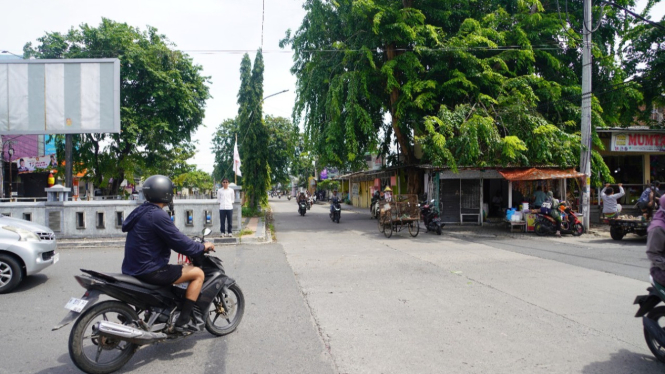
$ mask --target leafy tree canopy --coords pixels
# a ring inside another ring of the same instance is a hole
[[[202,191],[209,191],[213,189],[213,181],[211,175],[201,170],[197,170],[189,172],[176,176],[173,180],[174,184],[179,188],[186,188],[188,189],[197,188]]]
[[[50,32],[37,40],[38,44],[27,43],[24,48],[24,57],[51,59],[88,58],[120,58],[121,134],[83,134],[74,136],[74,172],[86,170],[89,178],[98,186],[104,187],[112,177],[114,182],[107,187],[110,193],[117,191],[122,180],[143,173],[159,173],[173,177],[179,173],[192,171],[185,161],[192,155],[194,144],[190,136],[203,122],[205,101],[209,98],[208,78],[201,75],[201,67],[193,64],[187,55],[174,49],[175,45],[153,27],[147,27],[146,31],[104,18],[98,27],[83,24],[64,33]],[[64,159],[64,143],[61,139],[58,148],[58,158]]]
[[[298,80],[297,100],[294,110],[294,122],[303,124],[314,151],[324,164],[342,167],[362,167],[361,154],[378,147],[385,156],[394,140],[407,165],[417,163],[415,145],[423,146],[425,162],[452,167],[490,165],[550,165],[573,166],[579,163],[580,145],[579,138],[581,91],[580,83],[581,67],[580,31],[583,8],[581,2],[568,2],[568,15],[577,24],[567,25],[565,12],[559,17],[556,1],[524,0],[520,1],[488,0],[465,2],[444,0],[400,1],[378,0],[307,0],[304,6],[307,13],[300,28],[292,36],[290,31],[280,45],[291,45],[295,54],[293,72]],[[594,35],[594,74],[593,123],[594,127],[630,125],[642,99],[638,83],[622,84],[627,77],[621,44],[635,20],[612,8],[606,8],[598,30]],[[592,160],[594,170],[600,170],[604,180],[612,180],[601,158],[597,153]],[[418,190],[419,180],[413,171],[409,176],[409,189]],[[625,6],[634,6],[633,0],[619,1]],[[595,134],[593,144],[603,147]]]

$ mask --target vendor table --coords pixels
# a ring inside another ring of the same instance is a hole
[[[523,221],[516,221],[518,222],[512,221],[507,221],[510,227],[510,232],[515,232],[515,229],[516,227],[518,232],[523,231],[525,231],[527,222]]]

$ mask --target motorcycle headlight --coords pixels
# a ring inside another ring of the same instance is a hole
[[[40,241],[40,240],[39,236],[32,232],[28,230],[11,226],[2,226],[3,229],[17,233],[20,236],[19,241]]]

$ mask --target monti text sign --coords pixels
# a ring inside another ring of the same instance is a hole
[[[665,134],[645,133],[613,133],[611,141],[611,151],[628,152],[665,152]]]
[[[14,60],[0,61],[0,134],[6,135],[41,134],[67,134],[120,132],[120,64],[118,59],[71,59],[37,60]]]

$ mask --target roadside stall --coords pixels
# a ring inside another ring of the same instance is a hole
[[[537,211],[529,206],[529,199],[540,185],[544,192],[553,191],[555,197],[567,201],[572,205],[574,214],[579,217],[580,215],[574,212],[577,208],[577,197],[574,193],[580,189],[576,182],[585,175],[572,168],[568,169],[550,168],[529,168],[527,169],[506,169],[498,171],[508,182],[508,210],[505,219],[511,231],[517,230],[528,232],[533,232],[535,227]],[[571,184],[568,183],[568,179],[572,179]],[[516,196],[520,201],[515,201]]]

